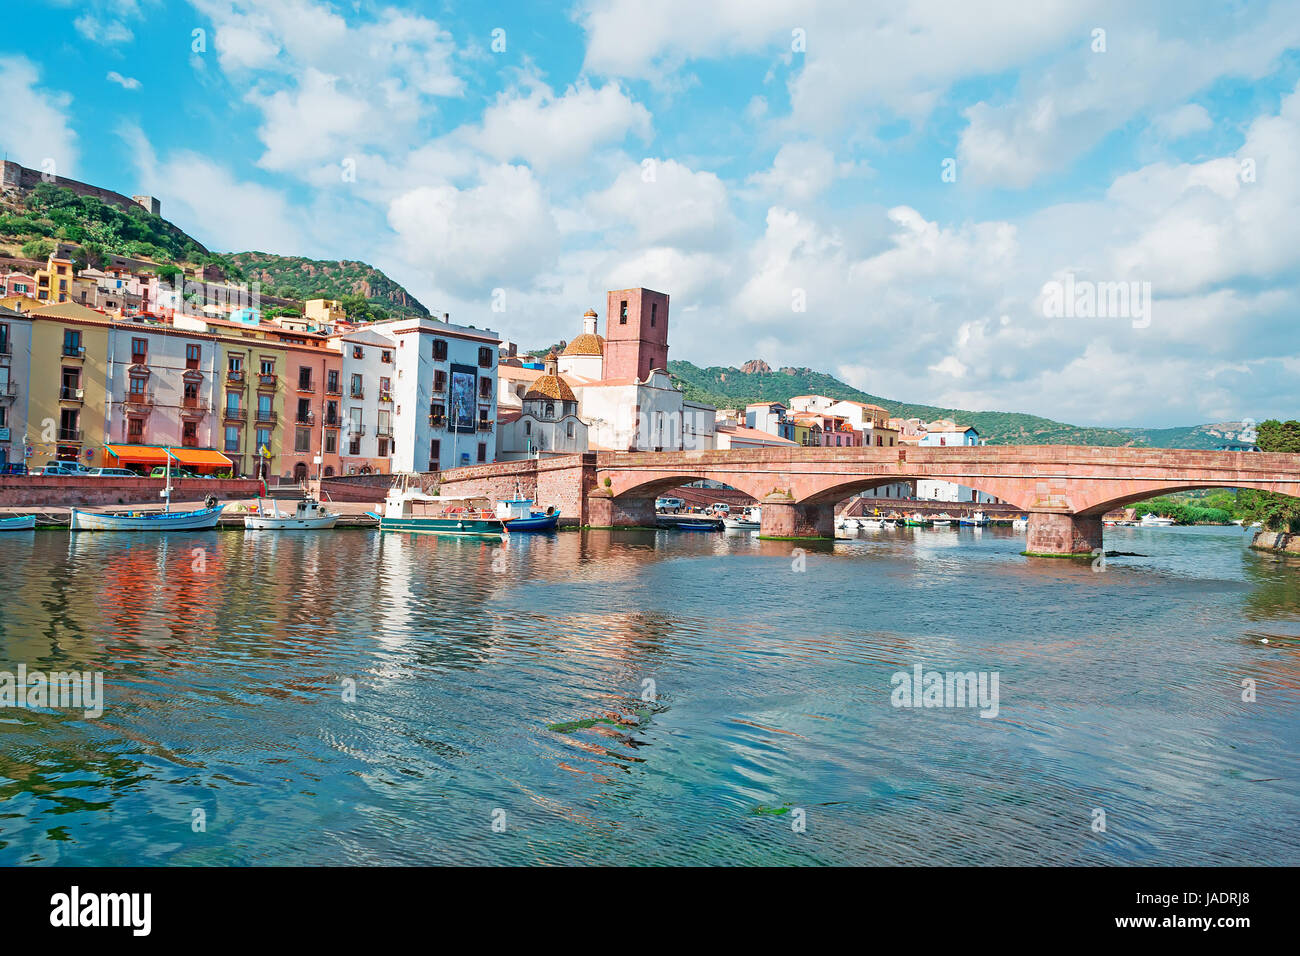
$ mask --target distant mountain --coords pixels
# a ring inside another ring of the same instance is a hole
[[[742,368],[700,367],[685,361],[669,361],[669,370],[681,384],[688,398],[723,408],[743,408],[751,402],[772,401],[787,402],[793,395],[818,394],[879,405],[898,418],[919,418],[925,421],[946,418],[975,427],[989,444],[1066,444],[1179,448],[1216,448],[1230,441],[1242,428],[1239,422],[1165,429],[1115,428],[1076,426],[1025,413],[969,410],[902,402],[863,392],[826,373],[806,368],[782,368],[773,372],[765,362],[756,359],[745,363]]]
[[[260,281],[264,292],[280,297],[302,300],[313,298],[345,299],[356,295],[371,306],[371,318],[398,317],[426,317],[430,311],[401,286],[375,267],[353,260],[326,261],[294,256],[283,256],[254,251],[228,254],[224,257],[239,270],[247,281]]]

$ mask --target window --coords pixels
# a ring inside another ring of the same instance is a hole
[[[340,393],[340,372],[337,370],[329,370],[327,373],[327,391],[336,394]]]
[[[362,420],[362,409],[354,407],[349,410],[350,422],[349,431],[355,435],[359,435],[363,433]]]
[[[201,346],[194,344],[186,344],[186,369],[199,369],[201,358]]]
[[[385,458],[388,454],[388,439],[382,437],[378,439],[378,455]]]
[[[64,333],[63,354],[67,356],[78,356],[83,354],[81,343],[81,335],[80,331],[65,329]]]
[[[197,422],[191,421],[187,421],[182,424],[182,445],[185,447],[197,447]]]
[[[0,323],[0,354],[9,354],[10,350],[9,333],[9,324]]]
[[[310,443],[311,429],[299,427],[295,429],[295,452],[300,453],[305,453],[310,451]]]
[[[441,394],[445,392],[446,388],[446,373],[441,370],[435,370],[433,381],[433,392],[437,394]]]
[[[442,361],[447,359],[448,351],[448,344],[445,339],[435,338],[433,341],[433,360]]]
[[[650,320],[650,326],[655,328],[657,316],[657,303],[652,303],[651,315]]]
[[[137,441],[143,439],[144,425],[144,418],[132,417],[128,419],[127,428],[128,440]]]
[[[477,460],[480,464],[486,462],[487,450],[487,444],[478,442]]]
[[[363,376],[360,374],[353,374],[351,377],[350,396],[354,398],[361,398],[364,396],[363,385]]]
[[[480,398],[485,400],[491,398],[491,388],[492,380],[487,377],[480,377],[479,382],[479,388]]]
[[[547,402],[545,405],[545,417],[552,420],[555,416],[555,407],[553,402]]]
[[[377,434],[382,436],[391,435],[391,413],[385,409],[378,412]]]
[[[143,338],[132,338],[132,364],[145,364],[147,361],[147,340]]]
[[[337,449],[337,432],[328,431],[325,436],[324,450],[326,454],[334,454]]]
[[[310,403],[310,399],[299,399],[297,404],[296,421],[302,423],[308,423],[312,420]]]
[[[337,425],[340,421],[337,401],[331,400],[326,403],[326,414],[325,423],[328,425]]]
[[[355,437],[350,439],[349,446],[349,455],[354,456],[360,456],[360,439]]]
[[[271,376],[275,375],[275,367],[273,359],[262,358],[260,361],[260,374],[266,376]]]
[[[386,377],[380,377],[379,397],[381,401],[386,400],[391,402],[391,379]]]
[[[478,363],[480,367],[487,368],[491,366],[492,362],[492,349],[489,347],[480,347],[478,353]]]
[[[130,397],[137,400],[141,399],[144,395],[146,391],[146,385],[147,379],[142,376],[131,376],[129,382],[129,387]]]
[[[236,391],[228,391],[226,397],[226,414],[231,417],[239,417],[240,403],[240,393]]]
[[[195,408],[199,406],[199,388],[198,383],[186,382],[183,387],[183,392],[184,398],[183,403],[184,407],[191,408]]]
[[[354,345],[352,351],[352,358],[358,360],[362,359],[364,354],[363,349],[361,346]]]
[[[628,304],[627,300],[622,300],[620,306],[620,316],[619,323],[623,325],[627,324],[628,316]]]
[[[430,445],[430,454],[429,471],[436,471],[440,469],[440,439],[432,439]]]
[[[233,354],[228,356],[228,371],[233,372],[238,372],[242,371],[242,356]]]
[[[575,437],[575,430],[574,423],[570,420],[567,424],[567,437],[571,439]]]
[[[445,404],[440,402],[433,402],[430,406],[430,415],[434,424],[441,423],[445,418]]]
[[[312,372],[310,367],[302,366],[299,370],[299,376],[298,387],[300,391],[313,391],[312,376]]]
[[[237,426],[229,425],[225,427],[224,442],[224,450],[238,452],[239,450],[239,429]]]
[[[383,350],[381,353],[381,362],[391,364],[393,360],[391,350]]]
[[[272,418],[272,399],[270,395],[258,394],[258,403],[257,416],[259,421],[270,421]]]
[[[256,443],[257,447],[253,450],[259,454],[264,446],[269,451],[271,446],[272,438],[271,430],[264,428],[258,428],[256,431]]]
[[[525,419],[524,423],[525,427],[525,436],[531,436],[531,420]]]

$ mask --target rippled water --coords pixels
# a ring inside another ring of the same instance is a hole
[[[1023,537],[1000,529],[883,531],[807,552],[799,573],[789,544],[713,534],[572,532],[499,544],[350,530],[310,535],[226,531],[158,536],[41,532],[0,534],[0,666],[105,672],[106,712],[96,721],[67,711],[0,710],[0,863],[124,864],[559,863],[1300,863],[1300,561],[1249,552],[1239,529],[1107,529],[1107,547],[1143,555],[1112,558],[1101,574],[1085,563],[1022,558]],[[991,720],[970,709],[892,708],[891,675],[919,663],[929,669],[998,672],[1001,711]],[[1255,703],[1240,700],[1245,678],[1258,682]],[[1094,808],[1105,810],[1106,832],[1093,832]],[[356,682],[356,702],[342,700],[347,680]]]

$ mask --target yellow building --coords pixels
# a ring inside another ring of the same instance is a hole
[[[103,447],[107,438],[108,392],[106,365],[109,331],[109,317],[71,302],[43,306],[33,311],[31,361],[28,398],[27,435],[34,452],[27,464],[39,466],[53,459],[76,460],[87,466],[103,465]]]
[[[346,321],[346,314],[339,300],[321,299],[305,300],[304,307],[304,317],[318,325],[335,326]]]
[[[35,270],[36,286],[36,298],[47,305],[74,302],[87,307],[95,302],[96,286],[95,280],[76,276],[69,247],[60,247],[49,256],[46,269]]]

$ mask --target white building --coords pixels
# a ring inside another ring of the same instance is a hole
[[[496,458],[498,335],[491,330],[471,328],[424,317],[373,323],[366,330],[395,342],[394,371],[391,380],[393,444],[390,469],[395,472],[438,471],[465,465],[493,462]],[[384,409],[376,405],[372,412],[377,415]],[[352,380],[345,378],[345,393]],[[383,384],[376,379],[376,390]]]
[[[395,452],[395,420],[394,385],[397,375],[397,356],[400,352],[397,340],[370,326],[332,337],[330,342],[342,352],[342,395],[337,417],[341,427],[339,454],[344,475],[374,472],[387,473],[392,471]],[[332,409],[327,405],[325,413],[329,424]]]
[[[106,441],[133,445],[145,443],[204,449],[217,447],[217,419],[222,383],[218,365],[218,344],[214,334],[141,321],[109,326],[106,376],[108,393]],[[64,382],[60,395],[76,387],[73,382]]]
[[[938,480],[917,480],[917,499],[960,503],[998,503],[998,498],[957,483]],[[976,429],[970,426],[962,426],[948,420],[942,420],[928,424],[915,444],[927,447],[975,446],[981,443]]]
[[[571,386],[558,374],[558,358],[553,351],[546,358],[542,374],[533,379],[522,394],[518,412],[501,410],[497,439],[497,457],[502,460],[515,460],[534,457],[551,457],[588,451],[588,428],[578,415],[579,402]]]

